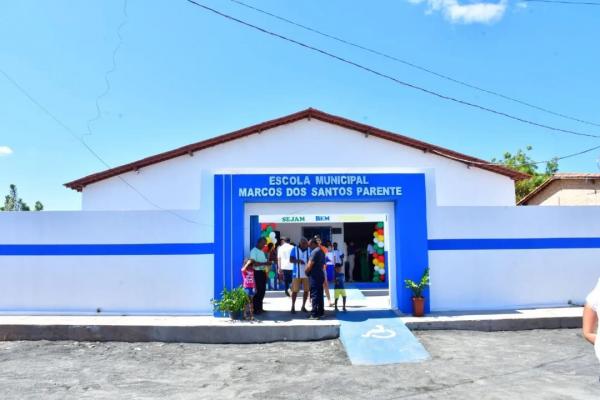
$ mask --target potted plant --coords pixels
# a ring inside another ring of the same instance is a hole
[[[412,299],[413,307],[413,316],[420,317],[424,316],[424,305],[425,299],[422,295],[422,291],[429,285],[429,267],[427,267],[424,272],[421,280],[417,283],[410,279],[405,279],[405,284],[406,288],[411,289],[413,295]]]
[[[232,320],[238,320],[242,319],[242,315],[245,307],[249,300],[247,295],[242,286],[229,290],[226,287],[221,293],[221,298],[218,300],[212,300],[215,310],[229,315]]]

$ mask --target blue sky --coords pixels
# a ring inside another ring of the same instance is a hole
[[[380,127],[486,159],[532,145],[534,159],[542,160],[599,145],[600,140],[554,133],[455,104],[398,85],[288,43],[264,35],[201,10],[183,0],[127,1],[127,18],[123,13],[123,1],[0,1],[0,67],[113,166],[310,107]],[[483,3],[448,0],[377,1],[318,1],[246,0],[249,4],[410,61],[445,74],[550,109],[599,123],[600,61],[597,40],[600,35],[600,7],[506,1]],[[51,210],[80,209],[80,195],[61,186],[67,181],[105,169],[85,148],[0,75],[0,193],[7,192],[10,182],[18,185],[22,199],[30,203],[40,200]],[[598,135],[600,128],[559,118],[457,85],[286,24],[225,0],[201,0],[205,4],[424,87],[547,124]],[[597,172],[600,150],[559,163],[561,171]],[[96,119],[96,100],[105,90],[105,77],[112,68],[113,53],[119,42],[117,32],[121,23],[122,42],[115,56],[116,68],[108,76],[111,90],[99,100],[101,115]]]

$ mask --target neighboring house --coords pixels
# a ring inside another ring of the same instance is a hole
[[[557,173],[551,177],[522,199],[517,205],[542,205],[563,206],[572,205],[576,206],[587,205],[600,205],[600,173]]]

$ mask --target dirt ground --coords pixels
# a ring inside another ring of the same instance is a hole
[[[366,399],[370,400],[409,399],[600,399],[600,366],[594,355],[592,346],[584,342],[577,330],[546,330],[539,331],[483,333],[479,332],[440,331],[418,332],[417,335],[432,356],[431,360],[422,363],[379,366],[351,366],[339,340],[298,343],[276,343],[260,345],[203,345],[199,344],[38,342],[0,342],[0,399],[153,399],[157,398],[180,399]]]

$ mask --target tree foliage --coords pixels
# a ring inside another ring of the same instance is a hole
[[[505,152],[502,160],[492,159],[492,162],[503,164],[508,167],[530,175],[531,178],[517,182],[515,188],[516,200],[518,201],[527,195],[558,171],[558,160],[556,159],[546,162],[545,170],[541,172],[538,169],[540,164],[535,164],[527,152],[529,152],[533,149],[532,146],[527,146],[525,151],[520,149],[515,153]]]
[[[28,204],[24,202],[21,198],[19,198],[17,189],[16,185],[12,184],[9,187],[9,194],[5,196],[4,206],[0,207],[0,211],[32,211]],[[35,211],[43,211],[43,205],[40,201],[36,201],[34,208]]]

